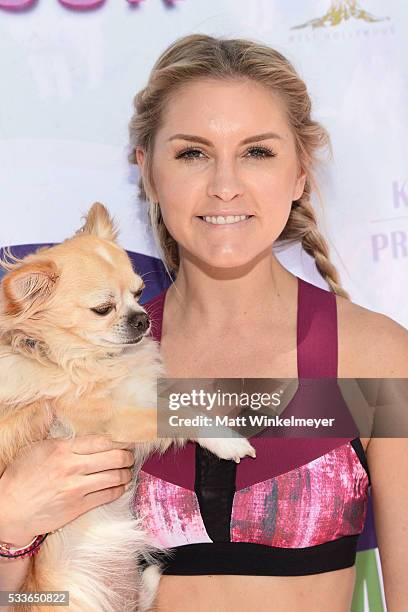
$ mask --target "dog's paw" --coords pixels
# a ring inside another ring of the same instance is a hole
[[[241,458],[248,456],[255,458],[256,456],[256,451],[246,438],[240,437],[236,437],[234,438],[198,438],[197,441],[202,447],[207,449],[220,458],[228,460],[232,459],[237,463],[239,463]]]

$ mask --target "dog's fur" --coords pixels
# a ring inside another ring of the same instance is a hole
[[[147,315],[134,296],[144,283],[133,270],[129,257],[117,243],[117,229],[106,208],[96,202],[89,211],[82,228],[72,237],[53,247],[44,247],[22,259],[10,255],[1,264],[7,271],[0,287],[0,475],[14,458],[39,440],[89,434],[103,434],[119,441],[146,441],[135,446],[135,467],[154,449],[162,452],[171,444],[171,439],[157,439],[156,410],[156,379],[164,374],[157,343],[148,335],[149,329],[139,329],[131,315]],[[132,488],[114,502],[92,509],[47,537],[38,554],[30,560],[30,569],[22,591],[70,590],[70,610],[77,612],[119,612],[147,609],[152,602],[160,573],[150,572],[143,591],[136,559],[153,551],[137,517],[131,516],[130,501],[134,492]],[[237,460],[247,454],[254,456],[254,450],[246,439],[215,439],[197,440],[222,458]],[[111,299],[116,307],[105,315],[95,313],[92,308],[99,307]],[[43,612],[49,608],[33,606],[26,609],[32,612]]]

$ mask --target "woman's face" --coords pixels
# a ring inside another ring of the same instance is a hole
[[[209,80],[200,80],[183,87],[167,105],[162,124],[156,135],[153,154],[153,198],[159,202],[164,221],[170,233],[179,245],[180,257],[189,256],[212,267],[230,268],[246,264],[264,252],[268,253],[287,222],[292,202],[302,195],[306,176],[300,172],[295,151],[295,143],[285,116],[283,102],[262,85],[251,81],[242,82]],[[140,148],[136,152],[138,164],[143,168],[144,153]]]

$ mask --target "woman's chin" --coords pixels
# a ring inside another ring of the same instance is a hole
[[[204,243],[197,241],[197,244],[185,246],[181,254],[183,258],[189,261],[198,267],[208,270],[210,269],[222,271],[233,270],[244,272],[254,266],[261,260],[272,256],[272,244],[267,243],[264,248],[259,248],[261,244],[250,244],[249,241],[244,245],[241,240],[240,243],[234,244],[213,245],[208,241]]]
[[[238,273],[243,272],[247,269],[252,267],[257,262],[257,255],[244,257],[240,254],[223,255],[223,256],[199,258],[204,266],[209,269],[220,272],[235,271]]]

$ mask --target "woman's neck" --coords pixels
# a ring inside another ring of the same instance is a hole
[[[251,317],[259,318],[264,315],[271,316],[274,312],[292,304],[297,294],[297,277],[285,269],[272,253],[247,266],[239,268],[210,269],[187,258],[181,258],[180,265],[176,280],[166,293],[166,309],[172,321],[183,321],[185,326],[191,320],[199,319],[202,326],[217,326],[250,324]]]

